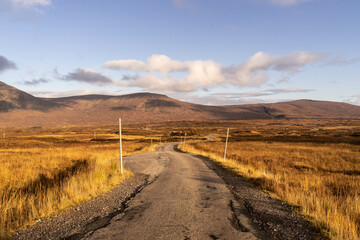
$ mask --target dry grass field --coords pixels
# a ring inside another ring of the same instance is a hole
[[[93,130],[85,129],[49,130],[35,129],[8,129],[0,131],[0,214],[0,239],[9,236],[16,230],[26,225],[31,224],[40,219],[51,215],[69,207],[108,191],[128,177],[132,176],[131,172],[125,170],[124,175],[120,174],[118,157],[119,151],[118,135],[115,128],[103,129],[99,128],[94,135]],[[127,155],[139,152],[150,151],[150,140],[146,137],[130,134],[123,136],[123,154]],[[3,133],[6,133],[4,138]]]
[[[150,138],[156,145],[161,140],[165,142],[182,140],[180,136],[168,137],[172,131],[181,131],[187,133],[185,146],[183,150],[206,156],[220,163],[225,167],[243,176],[271,194],[293,205],[295,210],[302,214],[333,239],[359,239],[360,235],[360,152],[360,120],[320,120],[308,119],[306,120],[256,120],[207,122],[203,121],[184,121],[160,123],[127,125],[123,132],[123,147],[125,155],[150,150]],[[118,159],[118,131],[115,125],[95,128],[37,129],[0,129],[0,238],[7,236],[25,225],[34,223],[37,219],[41,219],[109,190],[133,174],[126,171],[124,176],[120,176]],[[226,128],[231,128],[226,162],[222,162]],[[2,138],[5,131],[6,138]]]
[[[285,122],[268,121],[252,124],[246,122],[236,123],[226,123],[230,128],[230,135],[227,153],[227,160],[223,162],[224,150],[224,134],[227,128],[213,128],[215,139],[211,141],[198,141],[186,144],[182,150],[205,156],[221,164],[225,168],[229,169],[246,178],[271,194],[293,205],[297,211],[313,222],[315,226],[321,229],[333,239],[360,239],[360,154],[359,137],[360,129],[359,122],[327,121],[303,121]]]

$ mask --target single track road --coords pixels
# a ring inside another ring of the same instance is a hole
[[[158,148],[156,152],[133,155],[125,158],[125,167],[131,171],[150,175],[150,183],[128,203],[126,210],[113,218],[107,226],[90,233],[84,238],[93,240],[98,239],[183,239],[259,239],[262,234],[253,228],[245,216],[237,216],[234,212],[234,206],[238,205],[223,180],[204,163],[202,159],[190,154],[175,151],[176,143],[167,143]]]

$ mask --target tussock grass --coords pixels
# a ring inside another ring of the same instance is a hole
[[[63,133],[65,134],[47,134],[36,136],[16,137],[5,139],[0,139],[0,229],[0,239],[8,237],[23,226],[34,223],[38,219],[45,218],[55,213],[106,192],[133,175],[130,171],[125,170],[123,175],[120,174],[118,157],[119,157],[118,142],[101,142],[91,141],[91,135],[79,134],[81,136],[70,136],[75,134]],[[123,151],[124,155],[147,151],[151,151],[149,142],[129,141],[123,143]],[[140,139],[135,137],[129,137],[133,139]],[[105,137],[99,134],[99,138]]]
[[[360,240],[360,149],[359,145],[340,144],[296,143],[267,142],[229,142],[227,160],[223,161],[224,142],[201,142],[188,144],[182,150],[207,157],[219,163],[224,167],[231,170],[255,183],[263,189],[295,206],[299,206],[299,212],[304,215],[333,239],[343,240],[347,239]]]

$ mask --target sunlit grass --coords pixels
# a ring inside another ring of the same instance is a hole
[[[44,218],[67,208],[106,192],[134,174],[126,170],[123,175],[120,174],[119,161],[119,142],[103,142],[91,141],[91,135],[82,134],[79,138],[65,134],[44,135],[34,135],[26,138],[22,136],[8,139],[0,139],[0,228],[0,239],[9,236],[21,227],[32,223],[38,219]],[[150,141],[129,141],[123,142],[123,152],[124,156],[138,152],[153,151],[156,145],[151,150]],[[73,144],[65,139],[75,140]]]
[[[224,142],[203,142],[198,143],[186,144],[183,150],[207,157],[219,163],[224,167],[245,177],[270,193],[292,204],[300,207],[300,212],[314,222],[316,226],[327,232],[332,239],[360,239],[360,147],[355,145],[343,144],[288,143],[270,142],[229,142],[227,160],[223,162]]]

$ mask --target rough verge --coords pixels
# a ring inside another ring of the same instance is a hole
[[[246,209],[241,211],[241,214],[246,214],[251,220],[253,223],[247,226],[254,225],[261,231],[264,231],[271,239],[282,240],[286,240],[290,239],[295,240],[324,240],[328,238],[320,234],[318,230],[314,228],[311,224],[295,213],[293,208],[287,204],[279,200],[273,198],[248,182],[244,178],[224,169],[218,164],[204,157],[199,157],[206,163],[208,167],[216,172],[225,182],[237,201],[242,204],[241,209]],[[234,214],[238,215],[236,211],[233,210]],[[241,218],[241,215],[236,217]]]
[[[36,224],[16,233],[11,239],[15,240],[34,239],[46,239],[50,240],[57,239],[80,239],[85,235],[92,231],[105,226],[110,221],[112,217],[122,212],[126,207],[126,203],[131,199],[148,184],[148,176],[143,174],[135,174],[135,176],[128,179],[118,186],[109,192],[91,200],[84,202],[77,206],[69,209],[60,214],[41,221]]]

